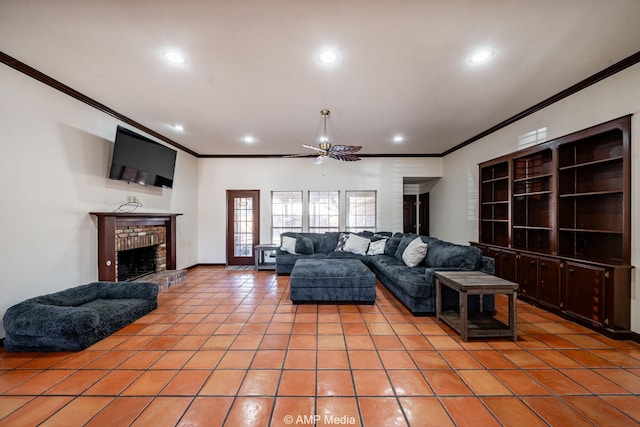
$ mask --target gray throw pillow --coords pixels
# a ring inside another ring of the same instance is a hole
[[[300,235],[296,235],[296,239],[295,252],[298,254],[306,255],[310,255],[314,254],[314,249],[313,242],[310,238]]]
[[[397,233],[388,239],[386,245],[385,244],[384,254],[389,256],[394,257],[397,250],[398,246],[401,241],[403,236],[404,236],[403,233]]]

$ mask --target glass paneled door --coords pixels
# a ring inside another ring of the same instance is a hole
[[[259,190],[227,190],[227,265],[250,265],[254,264],[254,246],[260,243],[259,221],[260,217],[259,212]]]

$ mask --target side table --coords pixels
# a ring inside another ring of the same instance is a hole
[[[459,333],[463,341],[467,341],[469,337],[511,337],[513,341],[517,341],[517,298],[518,284],[482,272],[472,271],[442,271],[435,273],[436,281],[436,319],[441,320]],[[509,303],[509,323],[505,324],[491,316],[483,313],[481,308],[479,313],[468,313],[468,295],[481,295],[485,294],[507,294]],[[442,312],[442,284],[458,292],[459,296],[459,312]]]
[[[254,247],[255,270],[275,270],[275,262],[265,262],[265,253],[274,251],[280,247],[276,244],[259,244]]]

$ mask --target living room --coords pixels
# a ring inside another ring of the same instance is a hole
[[[377,229],[383,231],[402,231],[403,177],[421,177],[433,180],[430,190],[430,230],[434,237],[464,245],[478,239],[478,163],[518,150],[518,138],[527,132],[547,128],[546,140],[551,140],[628,114],[632,115],[632,130],[640,126],[640,65],[636,59],[633,63],[535,111],[485,134],[496,122],[480,130],[477,139],[445,155],[431,156],[393,156],[365,157],[359,162],[328,161],[321,166],[312,166],[311,158],[245,157],[208,152],[213,156],[198,157],[178,148],[173,188],[168,190],[109,180],[108,171],[116,127],[125,123],[107,111],[101,111],[4,64],[0,66],[0,109],[3,134],[3,153],[0,161],[4,206],[0,217],[5,225],[1,233],[4,244],[1,264],[3,273],[0,315],[12,305],[29,298],[97,280],[98,239],[96,220],[88,212],[112,211],[134,196],[144,205],[139,211],[181,213],[177,225],[177,267],[181,269],[212,264],[222,266],[226,263],[226,191],[230,189],[255,189],[261,192],[261,242],[271,241],[270,191],[373,190],[377,191]],[[635,273],[632,277],[631,329],[636,338],[640,332],[640,303]],[[632,213],[640,209],[638,155],[632,148]],[[640,228],[636,215],[632,215],[632,266],[640,263]],[[13,52],[10,36],[0,29],[0,52],[23,61],[22,52]],[[547,96],[552,97],[580,81],[567,81]],[[174,136],[158,123],[142,123],[162,133]],[[45,73],[46,64],[24,60],[26,64]],[[635,148],[640,142],[640,133],[633,131],[630,145]],[[638,47],[607,65],[612,65],[639,51]],[[300,153],[302,141],[297,141],[288,154]],[[91,87],[72,87],[90,97]],[[533,103],[511,113],[505,120],[529,108]],[[457,119],[464,122],[466,111],[459,111]],[[65,75],[52,75],[56,79],[66,84]],[[309,139],[314,137],[313,125],[309,130]],[[513,97],[518,96],[518,88],[513,88]],[[116,108],[123,116],[131,113]],[[0,18],[0,27],[4,27],[5,18]],[[332,105],[317,105],[319,110]],[[1,324],[0,337],[5,336]]]

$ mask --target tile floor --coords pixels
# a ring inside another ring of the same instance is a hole
[[[278,277],[270,272],[227,271],[221,267],[202,266],[190,270],[186,281],[160,294],[158,309],[84,351],[76,353],[9,353],[0,349],[0,426],[134,425],[138,426],[299,425],[430,426],[464,425],[499,426],[623,426],[640,424],[640,345],[630,341],[615,341],[519,301],[519,340],[491,339],[461,342],[457,334],[430,317],[413,317],[378,283],[376,305],[292,305],[288,297],[288,277]],[[498,316],[506,316],[506,298],[498,298]]]

